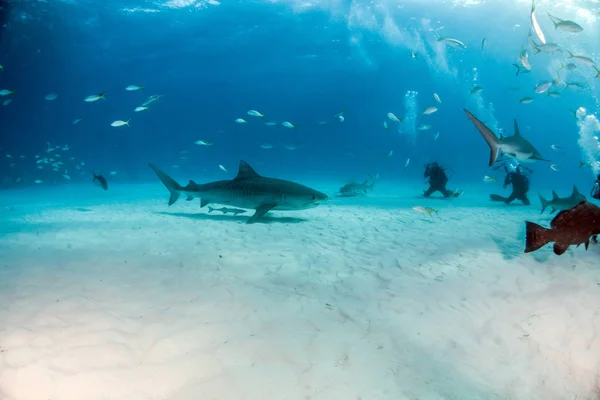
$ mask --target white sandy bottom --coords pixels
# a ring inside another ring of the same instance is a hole
[[[321,207],[301,212],[274,213],[270,224],[245,225],[245,217],[206,218],[194,205],[183,202],[167,209],[163,199],[137,205],[98,206],[87,210],[54,210],[17,218],[27,228],[4,237],[0,273],[0,400],[49,400],[346,399],[557,399],[596,399],[600,390],[600,273],[598,248],[576,249],[556,258],[547,247],[532,255],[523,254],[523,220],[532,216],[523,208],[442,209],[438,217],[430,218],[406,209],[393,210],[352,206]]]

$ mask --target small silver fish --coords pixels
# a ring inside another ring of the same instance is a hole
[[[95,102],[101,99],[105,100],[105,96],[106,92],[104,92],[99,94],[87,96],[84,100],[84,102]]]
[[[391,112],[390,111],[387,115],[389,119],[393,121],[398,123],[402,123],[402,118],[399,118],[395,116],[396,115]]]
[[[121,120],[117,120],[111,123],[112,128],[113,127],[118,127],[125,126],[129,127],[129,120],[125,121]]]
[[[522,104],[529,104],[533,102],[534,100],[533,98],[529,97],[525,97],[521,99],[518,101]]]
[[[552,82],[550,81],[542,81],[537,84],[535,88],[535,92],[539,94],[545,93],[549,88],[552,84]]]
[[[263,118],[266,116],[258,111],[254,110],[250,110],[246,112],[248,113],[247,114],[251,116]]]
[[[437,41],[439,42],[443,42],[448,45],[454,48],[461,49],[466,49],[467,47],[464,43],[456,39],[441,36],[438,31],[435,31],[438,36]]]
[[[561,19],[552,15],[548,11],[548,15],[552,21],[554,25],[555,29],[559,29],[567,32],[574,33],[578,33],[583,31],[583,28],[578,24],[573,21]]]
[[[434,113],[438,111],[437,107],[431,106],[429,107],[428,107],[423,111],[422,115],[429,115]]]
[[[578,55],[574,55],[574,54],[568,51],[569,57],[567,57],[574,60],[588,66],[594,66],[595,64],[594,60],[588,57]]]

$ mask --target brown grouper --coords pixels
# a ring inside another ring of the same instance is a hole
[[[577,205],[570,209],[559,212],[551,222],[549,229],[529,221],[526,221],[526,244],[525,253],[533,252],[537,250],[550,242],[554,242],[553,250],[555,254],[562,255],[572,244],[577,246],[584,244],[587,251],[590,240],[597,242],[597,237],[600,233],[600,207],[594,205],[586,201],[582,201]]]

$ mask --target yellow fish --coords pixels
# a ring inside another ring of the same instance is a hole
[[[411,209],[420,213],[427,214],[430,216],[434,213],[438,214],[438,210],[436,210],[432,208],[428,207],[416,206]]]

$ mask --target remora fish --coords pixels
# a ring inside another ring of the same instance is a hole
[[[301,210],[315,207],[328,198],[325,194],[303,185],[290,181],[260,176],[249,164],[244,161],[240,160],[238,174],[234,179],[217,181],[201,184],[190,181],[186,187],[182,186],[153,164],[149,164],[170,192],[169,206],[175,203],[183,192],[189,201],[195,198],[201,198],[201,208],[212,203],[230,205],[236,207],[248,209],[255,209],[255,213],[249,218],[248,223],[254,223],[271,210]]]
[[[342,197],[365,196],[368,190],[372,191],[375,183],[374,181],[370,185],[366,179],[363,183],[359,183],[353,182],[347,184],[340,188],[338,195]]]
[[[600,208],[586,201],[582,201],[576,206],[570,209],[559,212],[550,223],[550,230],[530,221],[526,221],[526,242],[525,253],[533,252],[537,250],[550,242],[554,242],[553,250],[556,255],[561,255],[572,245],[578,245],[585,244],[586,251],[590,241],[597,242],[597,237],[600,233]]]
[[[515,132],[513,136],[506,137],[502,136],[499,138],[484,124],[467,110],[463,109],[469,119],[470,119],[486,141],[491,150],[490,157],[489,166],[492,166],[497,159],[500,152],[521,162],[534,162],[537,160],[550,161],[542,158],[539,152],[531,143],[521,136],[516,119],[514,122],[514,128]]]
[[[213,211],[217,211],[221,212],[226,215],[226,214],[231,213],[235,215],[246,213],[246,210],[239,209],[235,208],[229,208],[225,207],[219,208],[215,208],[208,206],[209,213],[212,213]]]
[[[548,200],[544,199],[541,194],[538,193],[540,201],[542,206],[541,213],[543,213],[547,207],[551,207],[551,214],[559,210],[567,210],[572,208],[579,204],[581,201],[585,201],[586,197],[578,191],[577,187],[574,184],[572,193],[569,197],[560,198],[555,191],[552,191],[552,199]]]

